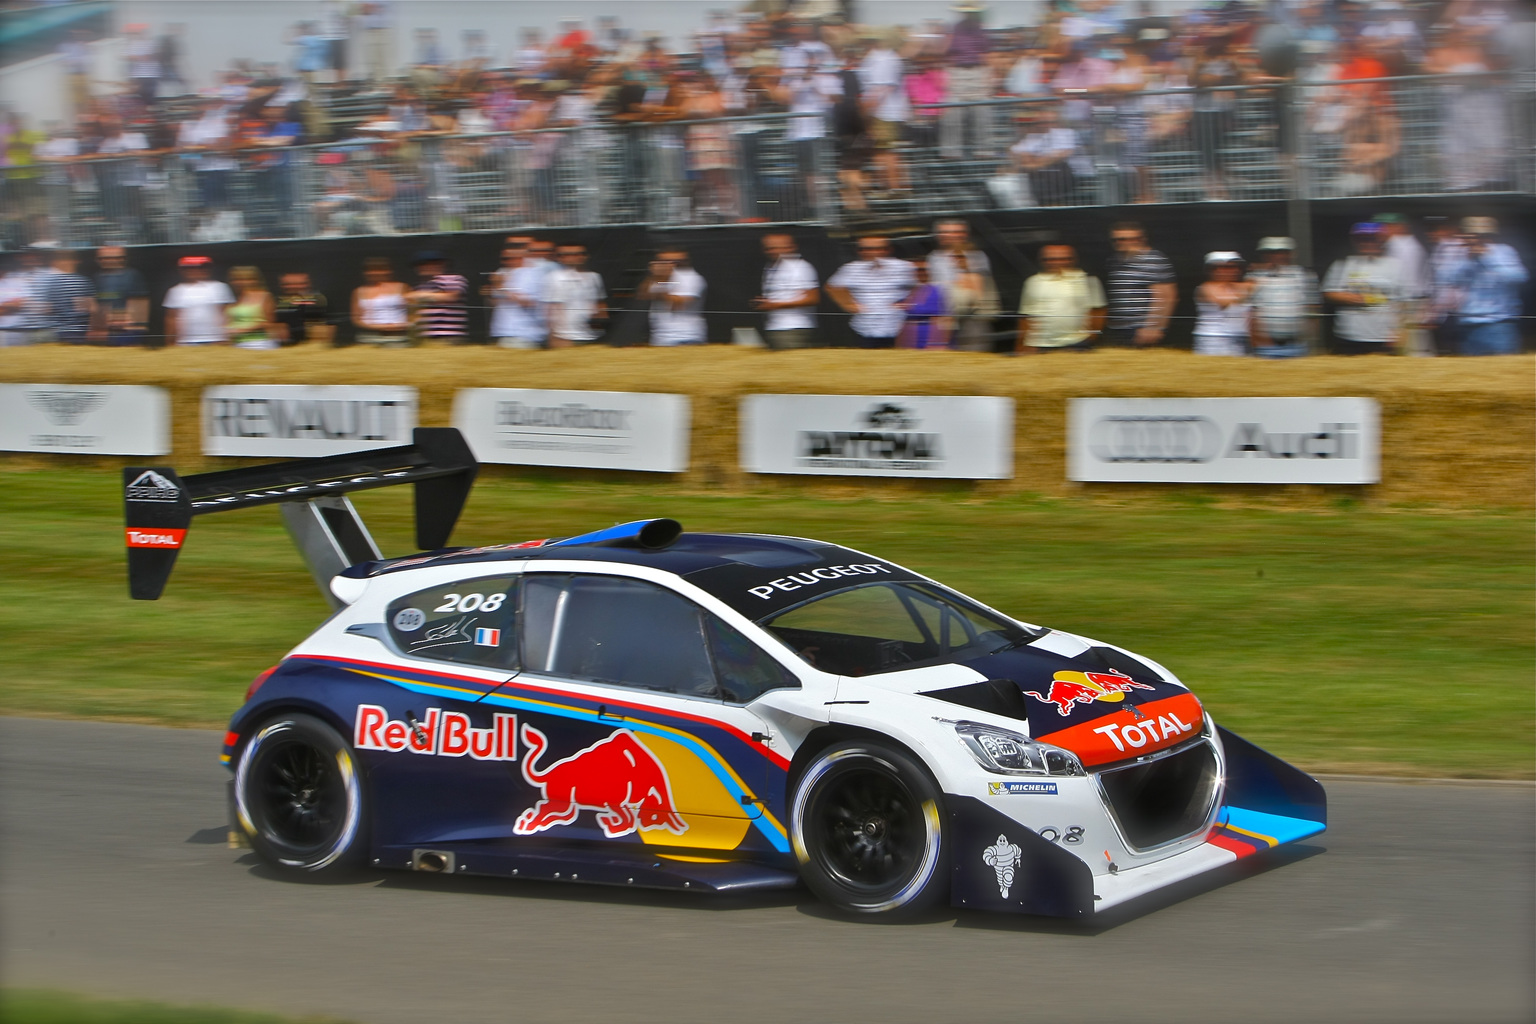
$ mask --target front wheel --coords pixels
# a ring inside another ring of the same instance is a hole
[[[894,747],[872,741],[850,741],[831,746],[814,757],[799,781],[791,808],[791,839],[806,884],[824,901],[842,911],[861,914],[914,914],[938,904],[948,895],[947,850],[940,789],[926,769],[910,755]]]
[[[258,854],[271,863],[287,869],[317,872],[353,867],[363,853],[363,794],[355,757],[343,737],[322,720],[305,714],[288,714],[264,722],[245,745],[238,764],[235,783],[236,814],[240,826]]]

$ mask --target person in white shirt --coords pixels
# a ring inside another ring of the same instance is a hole
[[[212,260],[205,256],[187,256],[178,261],[182,282],[169,290],[164,301],[166,336],[178,345],[218,344],[227,341],[226,307],[234,303],[235,297],[225,283],[211,279]]]
[[[1351,228],[1351,239],[1356,252],[1331,264],[1322,284],[1324,298],[1336,306],[1333,353],[1340,355],[1389,353],[1401,342],[1405,303],[1409,290],[1398,262],[1385,257],[1382,226],[1373,222],[1361,222]]]
[[[1420,326],[1423,318],[1422,309],[1430,293],[1428,252],[1412,231],[1405,217],[1397,212],[1377,215],[1375,221],[1384,227],[1385,244],[1383,254],[1386,258],[1396,260],[1401,268],[1404,282],[1409,291],[1405,312],[1411,319],[1404,329],[1405,350],[1408,355],[1434,356],[1433,341],[1429,333]]]
[[[546,278],[547,319],[550,329],[549,347],[553,349],[593,343],[601,337],[593,325],[593,320],[607,318],[606,295],[601,276],[585,269],[588,254],[584,245],[566,244],[557,249],[558,268]]]
[[[501,348],[538,349],[545,347],[548,330],[544,316],[543,301],[544,275],[541,267],[526,259],[526,249],[509,246],[501,252],[501,264],[487,290],[492,300],[491,335]]]
[[[858,258],[840,268],[827,283],[828,294],[841,308],[852,315],[851,326],[862,348],[874,349],[893,348],[905,321],[905,311],[900,305],[918,284],[915,270],[909,262],[892,258],[889,240],[878,235],[858,239]]]
[[[650,322],[650,345],[655,346],[670,346],[704,344],[707,340],[706,325],[702,310],[706,286],[703,278],[688,265],[688,254],[679,248],[660,251],[651,263],[648,274],[637,290],[638,298],[651,301]]]
[[[962,351],[992,352],[992,327],[994,318],[1000,313],[1000,304],[988,257],[973,245],[967,221],[953,219],[936,222],[933,229],[940,248],[929,255],[927,263],[931,281],[943,291],[950,316],[956,320],[951,348]]]
[[[794,239],[788,234],[776,233],[765,236],[761,243],[769,261],[763,273],[762,293],[753,300],[754,308],[767,313],[764,337],[769,349],[778,350],[814,347],[816,343],[815,331],[816,309],[820,296],[817,270],[800,256]]]
[[[862,100],[871,117],[869,132],[875,147],[875,162],[881,173],[884,186],[889,192],[906,188],[905,172],[896,148],[911,113],[905,88],[903,62],[895,47],[901,43],[900,29],[894,29],[870,50],[859,67],[858,74]]]
[[[31,268],[18,256],[16,262],[0,273],[0,347],[27,344],[31,339],[24,328],[27,308],[32,299],[33,292],[30,280]]]

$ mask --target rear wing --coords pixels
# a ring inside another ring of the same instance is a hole
[[[160,598],[194,516],[267,504],[279,504],[286,524],[324,595],[336,605],[328,581],[347,566],[383,557],[346,494],[353,491],[404,484],[414,484],[416,541],[419,551],[445,547],[477,474],[477,461],[457,428],[416,428],[410,445],[337,456],[289,461],[181,477],[168,467],[130,467],[123,470],[127,555],[130,597],[140,601]]]

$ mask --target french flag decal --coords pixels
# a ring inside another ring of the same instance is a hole
[[[480,627],[475,629],[475,635],[474,644],[478,646],[488,646],[495,647],[500,645],[501,629]]]

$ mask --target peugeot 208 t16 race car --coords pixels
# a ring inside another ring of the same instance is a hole
[[[948,900],[959,907],[1084,916],[1325,828],[1325,796],[1316,781],[1213,723],[1197,698],[1165,667],[1121,648],[1013,619],[895,563],[834,544],[790,537],[685,533],[672,520],[652,520],[567,539],[443,551],[355,564],[330,581],[340,610],[255,683],[224,740],[236,825],[263,858],[287,869],[320,872],[352,865],[714,891],[805,885],[843,912],[907,914]]]

